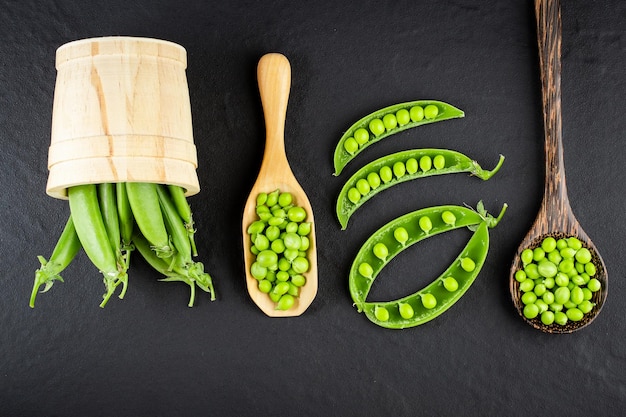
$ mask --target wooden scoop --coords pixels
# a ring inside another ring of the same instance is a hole
[[[516,308],[524,320],[536,328],[549,333],[570,333],[586,326],[593,321],[600,311],[607,296],[608,274],[604,263],[592,241],[584,231],[572,212],[567,194],[563,158],[560,78],[561,74],[561,33],[562,27],[559,0],[536,0],[535,5],[542,86],[542,95],[544,115],[545,143],[545,160],[546,164],[544,197],[537,218],[517,251],[510,272],[510,291]],[[523,267],[520,257],[524,249],[538,247],[546,236],[561,237],[576,236],[592,254],[592,259],[597,269],[596,277],[602,284],[601,290],[595,293],[591,301],[596,305],[579,323],[570,321],[564,326],[553,324],[546,326],[538,318],[529,320],[522,313],[524,306],[520,299],[519,283],[514,278],[515,272]]]
[[[291,70],[289,62],[285,56],[271,52],[260,59],[257,70],[258,85],[265,118],[266,132],[266,142],[264,154],[259,174],[245,205],[242,224],[243,233],[244,259],[248,292],[254,303],[267,315],[273,317],[297,316],[302,314],[312,302],[316,295],[318,286],[316,244],[313,211],[310,203],[304,191],[296,179],[290,167],[285,153],[284,136],[284,128],[291,81]],[[305,273],[306,283],[301,289],[299,296],[291,310],[276,310],[276,305],[267,295],[258,290],[258,281],[250,273],[250,268],[255,259],[251,251],[251,239],[247,232],[248,226],[258,218],[256,212],[256,199],[259,193],[269,193],[278,189],[283,192],[289,192],[293,195],[295,204],[304,208],[307,213],[307,221],[311,222],[313,227],[309,236],[310,244],[307,254],[310,265],[309,271]]]

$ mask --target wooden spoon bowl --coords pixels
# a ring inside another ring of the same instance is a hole
[[[281,54],[271,53],[263,56],[258,63],[257,74],[260,95],[264,113],[266,129],[266,143],[260,171],[244,207],[242,225],[244,257],[247,289],[252,300],[266,315],[273,317],[299,316],[309,307],[316,295],[318,286],[316,243],[313,210],[308,198],[292,172],[285,153],[284,136],[284,128],[291,81],[291,69],[288,59]],[[290,192],[294,199],[294,204],[303,207],[308,215],[306,221],[313,223],[309,237],[310,246],[307,252],[310,268],[305,274],[306,284],[302,287],[294,306],[288,310],[277,310],[276,305],[269,297],[269,295],[258,290],[258,280],[251,275],[250,268],[255,259],[250,249],[252,245],[250,236],[247,232],[248,226],[258,218],[256,212],[256,199],[259,193],[269,193],[278,189],[282,192]]]
[[[563,157],[560,78],[561,72],[561,21],[559,0],[536,0],[535,4],[542,87],[542,95],[544,115],[546,172],[544,195],[538,216],[517,251],[510,272],[510,291],[514,305],[521,317],[529,324],[545,333],[571,333],[590,324],[600,312],[608,294],[608,276],[605,264],[594,244],[582,228],[573,213],[567,195]],[[596,273],[594,277],[600,281],[601,289],[594,294],[591,301],[596,304],[591,311],[584,315],[583,319],[577,322],[570,321],[565,325],[554,324],[544,325],[539,318],[529,319],[524,316],[519,285],[515,278],[515,272],[522,268],[521,254],[524,249],[538,247],[547,235],[557,238],[576,236],[592,254],[592,261],[596,267]]]

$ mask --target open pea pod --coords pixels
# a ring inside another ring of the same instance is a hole
[[[387,155],[369,163],[357,171],[346,181],[337,198],[336,213],[342,229],[346,229],[348,221],[354,212],[367,201],[382,191],[400,183],[423,177],[455,173],[469,173],[483,180],[488,180],[499,170],[505,159],[501,154],[497,165],[490,171],[482,169],[478,163],[462,153],[450,150],[438,149],[414,149]]]
[[[414,293],[399,299],[385,302],[365,302],[362,309],[370,321],[382,327],[393,329],[400,329],[418,326],[427,322],[441,315],[451,307],[465,294],[477,277],[485,261],[488,252],[489,242],[489,236],[487,223],[482,221],[464,248],[452,263],[438,278],[422,289]],[[463,267],[467,262],[470,266]]]
[[[503,205],[498,217],[493,217],[484,208],[482,202],[478,202],[476,210],[467,207],[452,205],[430,207],[408,213],[389,222],[372,234],[361,247],[354,260],[349,273],[349,291],[358,312],[366,311],[367,316],[375,323],[390,328],[401,328],[415,326],[431,319],[440,314],[448,308],[466,291],[478,274],[488,250],[488,240],[487,229],[495,227],[504,215],[507,205]],[[386,265],[396,256],[414,244],[427,238],[466,226],[475,232],[465,248],[444,274],[435,281],[436,285],[441,285],[444,279],[452,276],[458,285],[453,291],[445,290],[451,294],[441,293],[440,289],[435,290],[433,284],[418,292],[402,299],[384,303],[371,303],[366,300],[374,280]],[[433,296],[436,304],[431,308],[424,307],[422,296],[427,293],[431,295],[426,297],[432,301]],[[419,305],[420,301],[424,310],[430,310],[427,314]]]
[[[351,126],[343,135],[336,146],[334,154],[334,160],[335,176],[339,175],[345,166],[361,152],[370,145],[398,132],[422,125],[465,116],[463,111],[445,102],[430,100],[419,100],[396,104],[376,111],[362,118]]]

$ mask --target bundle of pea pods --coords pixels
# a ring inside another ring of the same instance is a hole
[[[102,275],[105,289],[100,306],[104,307],[120,286],[119,299],[123,299],[128,287],[128,272],[131,254],[136,249],[147,262],[162,275],[161,281],[182,282],[190,286],[189,306],[194,306],[196,286],[211,295],[211,300],[216,299],[211,276],[204,269],[204,264],[193,259],[197,254],[194,236],[195,231],[192,213],[183,190],[180,186],[133,182],[121,183],[88,184],[70,187],[67,192],[69,202],[70,214],[63,231],[49,259],[39,256],[41,266],[36,272],[30,303],[33,308],[38,293],[48,291],[56,281],[64,282],[61,274],[70,264],[82,248],[92,263]]]
[[[349,291],[358,312],[364,312],[368,319],[381,327],[399,329],[417,326],[434,319],[456,303],[476,279],[485,261],[489,247],[489,230],[499,223],[507,208],[505,203],[498,216],[494,217],[485,210],[483,203],[479,201],[475,209],[464,206],[451,205],[423,208],[394,219],[375,231],[360,248],[352,264],[349,274]],[[346,229],[350,217],[367,201],[392,186],[407,181],[430,176],[465,172],[484,180],[490,179],[500,169],[505,159],[501,154],[497,164],[491,171],[483,170],[476,161],[458,152],[446,149],[413,149],[390,154],[366,164],[355,172],[344,184],[337,198],[336,213],[342,229]],[[417,292],[395,300],[375,302],[366,300],[375,279],[390,260],[412,245],[432,236],[465,227],[474,232],[467,244],[448,268],[430,284]],[[368,146],[401,131],[430,123],[464,117],[464,111],[441,101],[421,100],[393,105],[371,113],[353,124],[343,135],[336,147],[334,155],[335,175],[339,175],[347,164]]]

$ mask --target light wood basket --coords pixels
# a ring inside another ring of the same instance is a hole
[[[74,41],[61,46],[56,53],[57,76],[53,104],[51,142],[48,157],[49,176],[46,191],[52,197],[67,199],[67,188],[75,185],[95,183],[136,182],[148,182],[178,185],[184,187],[188,196],[198,193],[200,188],[196,172],[197,156],[193,136],[189,94],[186,76],[186,51],[182,46],[163,40],[129,37],[104,37]]]

